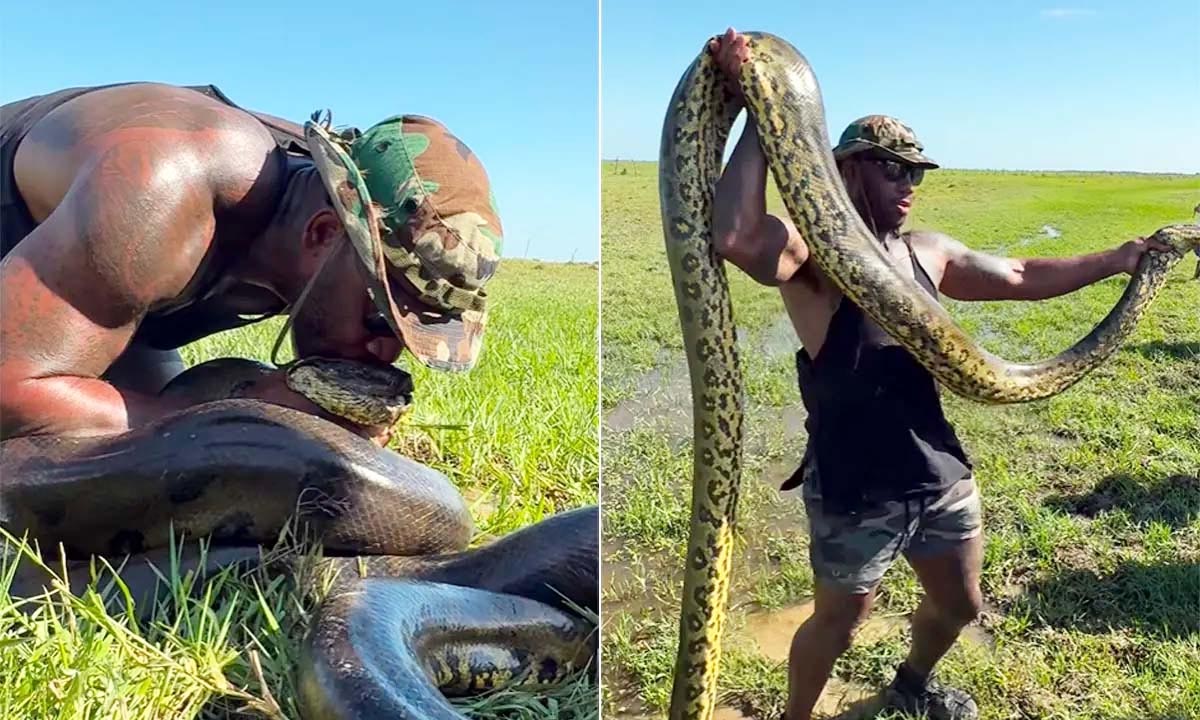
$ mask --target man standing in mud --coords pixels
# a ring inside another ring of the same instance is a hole
[[[717,187],[714,211],[714,243],[721,254],[760,283],[778,287],[803,349],[796,354],[800,388],[808,414],[808,442],[802,466],[783,489],[802,483],[810,528],[810,558],[815,578],[814,615],[796,631],[790,651],[787,720],[808,720],[837,658],[849,647],[855,630],[870,612],[878,585],[895,558],[904,553],[926,592],[912,619],[912,646],[887,692],[888,706],[940,720],[977,718],[976,702],[965,692],[936,682],[932,669],[981,610],[982,529],[980,499],[969,460],[943,412],[935,380],[899,344],[847,299],[809,258],[807,245],[789,219],[765,212],[766,165],[753,124],[748,122]],[[1167,249],[1137,238],[1106,252],[1070,258],[1005,259],[976,252],[944,234],[926,231],[901,232],[925,172],[939,167],[925,153],[912,130],[894,118],[873,114],[849,124],[832,153],[855,208],[898,267],[936,298],[939,292],[960,300],[1035,300],[1060,296],[1112,275],[1132,272],[1146,249]],[[745,39],[731,29],[709,45],[736,96],[739,65],[749,57]]]
[[[484,168],[466,146],[435,120],[417,116],[394,116],[362,132],[334,133],[325,122],[300,126],[235,106],[217,88],[135,83],[112,86],[68,89],[0,107],[0,242],[0,440],[31,433],[73,436],[122,433],[193,404],[158,392],[184,368],[176,349],[201,337],[286,312],[298,358],[316,355],[389,364],[406,348],[423,363],[442,370],[467,370],[479,353],[485,318],[485,285],[497,268],[502,232]],[[244,390],[240,396],[325,414],[285,385],[282,370]],[[383,444],[390,429],[351,427]]]

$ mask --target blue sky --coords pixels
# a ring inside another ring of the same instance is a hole
[[[302,122],[317,108],[332,108],[334,123],[365,127],[390,115],[407,112],[432,116],[444,122],[481,157],[491,177],[505,228],[504,256],[589,261],[598,259],[598,172],[597,168],[598,12],[595,2],[357,2],[229,2],[147,2],[6,3],[0,39],[0,103],[65,87],[136,80],[217,85],[237,104]]]
[[[821,87],[832,140],[854,118],[873,113],[896,115],[914,128],[929,154],[945,167],[1048,170],[1055,169],[1200,173],[1200,2],[1189,0],[1090,2],[885,2],[861,0],[846,3],[763,0],[751,2],[605,0],[603,7],[602,157],[657,160],[659,134],[666,104],[679,77],[708,37],[728,28],[769,31],[791,42],[812,64]]]

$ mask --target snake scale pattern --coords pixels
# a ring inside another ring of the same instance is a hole
[[[293,574],[312,582],[332,572],[332,585],[315,613],[297,672],[302,714],[307,720],[462,719],[446,698],[512,683],[551,684],[592,663],[596,649],[594,618],[598,610],[598,508],[588,507],[560,513],[482,547],[469,548],[474,526],[464,499],[447,477],[322,418],[284,407],[236,397],[239,389],[271,369],[249,361],[222,359],[191,368],[165,389],[205,401],[124,434],[82,438],[26,436],[0,442],[0,523],[8,532],[38,542],[44,553],[61,545],[68,561],[70,587],[78,590],[89,581],[89,556],[129,557],[120,573],[143,608],[153,598],[157,576],[151,566],[167,567],[172,533],[210,540],[210,553],[184,556],[181,570],[205,573],[232,564],[253,563],[297,519],[320,539],[325,557],[311,572]],[[288,383],[328,409],[375,424],[392,420],[407,407],[412,381],[403,371],[347,366],[336,361],[299,363],[289,368]],[[39,594],[48,579],[35,568],[10,591],[19,598]],[[279,563],[284,571],[295,571],[295,560]]]
[[[1188,250],[1200,247],[1200,226],[1168,225],[1152,235],[1173,250],[1145,254],[1116,306],[1085,338],[1055,357],[1033,364],[1010,363],[985,351],[956,325],[944,308],[892,265],[852,205],[832,157],[819,87],[807,60],[786,41],[766,33],[746,33],[750,55],[739,76],[751,122],[755,121],[767,161],[791,217],[810,248],[810,257],[844,294],[901,343],[946,389],[981,403],[1012,403],[1048,397],[1067,389],[1119,348],[1162,286],[1170,269]],[[705,48],[682,75],[668,106],[660,139],[659,181],[663,228],[692,387],[694,428],[693,498],[680,621],[680,636],[669,718],[709,720],[716,702],[721,637],[730,584],[732,547],[742,461],[743,393],[732,308],[723,266],[710,241],[713,198],[728,134],[738,111],[709,52]]]

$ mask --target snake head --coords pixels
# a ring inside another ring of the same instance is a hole
[[[364,426],[392,425],[410,408],[414,384],[410,374],[391,365],[382,365],[332,358],[311,357],[299,360],[289,366],[286,377],[288,386],[328,412]]]

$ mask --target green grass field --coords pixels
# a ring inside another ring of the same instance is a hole
[[[1017,406],[981,407],[945,393],[946,409],[975,464],[983,498],[987,543],[983,579],[987,611],[940,665],[941,677],[971,691],[988,719],[1181,720],[1200,717],[1200,282],[1190,281],[1197,260],[1191,255],[1180,263],[1129,343],[1073,389],[1046,401]],[[690,391],[661,233],[655,165],[623,162],[603,166],[602,283],[604,570],[604,717],[656,716],[667,707],[677,636],[682,557],[687,535],[691,462]],[[775,290],[757,286],[731,268],[731,282],[748,387],[748,445],[731,611],[720,678],[725,717],[778,718],[786,696],[786,647],[813,592],[803,503],[776,490],[798,463],[806,440],[794,368],[796,341]],[[1115,174],[1000,173],[938,170],[918,190],[913,226],[939,229],[978,249],[1014,256],[1061,256],[1102,250],[1170,223],[1190,222],[1200,194],[1200,178]],[[1127,281],[1118,276],[1050,302],[949,303],[951,314],[988,349],[1014,361],[1051,356],[1087,334],[1115,303]],[[840,662],[819,708],[825,717],[873,717],[878,694],[907,650],[907,617],[921,596],[912,571],[901,561],[887,575],[872,619]]]
[[[0,555],[0,713],[0,718],[92,718],[151,719],[242,717],[298,718],[292,674],[300,641],[312,608],[312,598],[287,579],[262,572],[239,575],[224,572],[193,597],[185,578],[172,578],[173,596],[148,620],[139,620],[118,592],[52,593],[27,614],[8,600],[8,587],[20,561]],[[510,260],[503,264],[492,289],[493,307],[481,363],[468,375],[437,374],[408,360],[416,388],[413,411],[403,419],[392,446],[446,473],[470,500],[478,531],[474,543],[483,543],[559,511],[598,502],[597,267]],[[462,704],[474,718],[597,718],[597,688],[586,672],[543,697],[507,690]],[[184,349],[188,364],[226,355],[267,360],[279,323],[269,322],[214,337]]]

